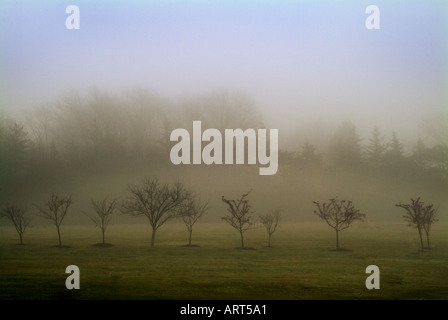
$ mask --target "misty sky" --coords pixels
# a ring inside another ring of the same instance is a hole
[[[253,97],[271,121],[281,129],[301,120],[351,118],[369,130],[376,124],[386,132],[396,130],[405,134],[415,132],[415,126],[420,126],[421,117],[432,111],[447,109],[448,3],[444,1],[122,1],[19,1],[3,0],[0,5],[0,106],[7,113],[18,113],[55,99],[73,90],[83,92],[93,87],[113,92],[124,91],[137,87],[148,88],[173,98],[186,94],[208,93],[214,90],[242,91]],[[365,26],[365,9],[371,3],[380,8],[380,30],[367,30]],[[65,8],[72,4],[79,5],[81,30],[67,30]]]

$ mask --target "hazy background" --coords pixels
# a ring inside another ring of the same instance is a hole
[[[297,152],[306,139],[316,147],[316,151],[325,155],[330,139],[342,122],[348,120],[355,124],[362,143],[366,145],[375,125],[388,142],[395,131],[407,153],[411,153],[419,137],[430,147],[446,143],[447,123],[448,4],[444,1],[41,1],[6,1],[0,3],[0,115],[6,119],[12,118],[23,124],[32,135],[39,108],[52,108],[75,95],[87,101],[79,104],[86,107],[93,87],[105,94],[103,114],[113,114],[120,120],[120,109],[132,108],[136,99],[125,100],[136,87],[149,91],[150,105],[161,112],[170,109],[168,119],[176,119],[164,129],[174,128],[180,117],[189,121],[205,115],[194,106],[212,106],[215,92],[240,93],[261,119],[264,126],[279,129],[281,149]],[[391,181],[373,174],[367,178],[365,171],[347,173],[331,166],[331,171],[319,170],[310,176],[278,173],[275,177],[259,177],[256,170],[243,177],[232,168],[171,167],[168,156],[158,163],[166,169],[123,164],[97,176],[73,174],[71,178],[43,188],[38,179],[29,185],[30,193],[25,192],[24,184],[18,184],[16,192],[2,191],[26,202],[41,202],[55,184],[63,192],[77,194],[84,206],[91,196],[113,195],[122,196],[127,185],[152,172],[171,179],[181,177],[208,199],[215,199],[215,217],[219,216],[220,196],[224,193],[237,196],[251,188],[258,189],[259,208],[284,206],[293,218],[298,210],[303,218],[312,215],[311,200],[327,198],[336,195],[356,199],[379,218],[386,218],[395,203],[423,194],[446,209],[446,184],[422,183],[409,171],[414,183],[398,179]],[[60,133],[86,132],[81,126],[87,121],[74,121],[75,113],[62,113],[71,127],[60,121],[53,148],[67,148]],[[381,30],[367,30],[365,9],[372,3],[380,8]],[[65,8],[73,3],[80,8],[80,30],[67,30]],[[165,117],[148,117],[139,124],[144,128],[146,120],[160,124]],[[143,143],[155,135],[140,135],[135,131]],[[218,102],[209,118],[221,108]],[[79,119],[89,119],[84,112]]]
[[[0,39],[2,44],[0,86],[1,105],[3,110],[19,112],[54,99],[65,92],[86,90],[92,86],[114,91],[137,86],[147,87],[172,97],[224,89],[242,91],[253,97],[276,127],[289,129],[294,125],[318,119],[351,118],[369,129],[374,123],[388,131],[396,130],[403,136],[416,134],[421,118],[434,111],[446,110],[447,64],[447,4],[443,1],[375,1],[381,12],[381,30],[365,29],[365,9],[372,1],[74,1],[6,1],[0,4]],[[80,9],[81,30],[68,30],[65,26],[65,7],[75,3]]]

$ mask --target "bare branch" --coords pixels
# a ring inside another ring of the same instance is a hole
[[[181,217],[181,211],[183,204],[191,198],[191,193],[179,182],[175,183],[171,188],[168,184],[161,184],[158,178],[153,177],[144,179],[140,184],[128,187],[129,197],[121,204],[121,212],[133,216],[144,216],[148,219],[153,231],[153,235],[151,241],[151,247],[154,247],[154,241],[155,231],[171,219],[177,217]]]
[[[336,231],[336,240],[337,238],[336,246],[338,250],[338,233],[343,230],[349,228],[352,223],[357,220],[364,221],[365,215],[355,208],[351,201],[341,200],[340,201],[334,198],[330,198],[328,202],[322,204],[318,201],[311,201],[316,205],[317,209],[313,212],[316,214],[322,219],[331,227]]]
[[[251,210],[251,206],[246,198],[247,198],[252,190],[251,190],[241,196],[238,200],[229,200],[222,196],[222,201],[228,205],[227,210],[229,213],[225,216],[221,218],[232,226],[239,231],[241,236],[241,243],[244,248],[243,233],[251,228],[255,224],[252,220],[251,213],[254,213]]]
[[[20,240],[20,244],[23,244],[23,235],[26,229],[30,223],[31,222],[31,218],[30,217],[26,215],[26,209],[21,207],[12,205],[8,205],[0,212],[0,216],[8,218],[13,224],[19,236]]]
[[[407,221],[409,226],[414,227],[418,230],[420,239],[421,246],[422,250],[424,249],[422,235],[422,230],[426,231],[427,243],[429,249],[429,232],[431,227],[433,223],[437,221],[437,216],[438,210],[434,208],[433,204],[427,205],[425,206],[419,197],[416,199],[411,199],[411,204],[405,204],[399,203],[394,206],[403,208],[407,212],[403,217],[405,221]]]
[[[51,221],[54,223],[57,229],[59,241],[59,245],[62,245],[61,241],[60,230],[60,226],[66,215],[70,206],[71,206],[72,202],[71,195],[66,198],[60,198],[56,193],[51,193],[45,205],[47,207],[43,208],[36,206],[39,212],[42,217]]]

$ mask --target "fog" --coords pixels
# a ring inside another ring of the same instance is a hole
[[[68,2],[21,2],[6,0],[0,4],[0,39],[2,46],[0,81],[0,112],[2,136],[2,202],[20,202],[33,210],[33,204],[43,204],[51,190],[73,195],[74,207],[69,223],[89,221],[82,212],[87,210],[91,198],[125,197],[127,185],[137,183],[145,176],[154,175],[167,182],[180,180],[211,205],[207,220],[216,221],[226,212],[220,196],[237,197],[252,188],[251,200],[258,214],[281,206],[288,221],[314,220],[312,201],[338,197],[352,200],[373,220],[401,219],[401,213],[393,205],[419,196],[440,207],[442,220],[447,208],[448,113],[447,108],[447,5],[439,1],[375,1],[381,12],[381,29],[369,31],[365,26],[367,1],[346,2],[322,1],[219,1],[215,2],[193,1],[115,1],[76,1],[80,11],[80,29],[66,29]],[[228,129],[271,128],[279,131],[279,170],[274,176],[258,176],[258,165],[172,165],[168,153],[174,143],[169,140],[169,133],[176,128],[191,129],[193,120],[201,120],[206,128]],[[385,153],[380,168],[372,163],[367,152],[374,128],[379,130],[382,144],[391,152],[394,132],[402,149],[399,160]],[[14,122],[23,127],[25,143],[12,148],[10,130]],[[311,160],[305,157],[305,143],[314,147]],[[344,142],[353,138],[355,149],[345,150]],[[416,152],[419,138],[425,147]],[[116,221],[129,221],[128,217],[119,216]],[[349,154],[349,158],[339,158],[341,153]]]

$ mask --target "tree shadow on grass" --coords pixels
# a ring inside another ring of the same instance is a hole
[[[237,247],[234,249],[243,250],[257,250],[255,248],[251,247]]]
[[[61,249],[71,248],[71,246],[65,245],[55,245],[51,247],[58,248],[63,248]]]
[[[350,249],[343,248],[340,248],[336,249],[328,249],[328,251],[333,252],[351,252],[354,250]]]
[[[182,247],[200,247],[200,245],[192,244],[185,244],[187,245],[182,245]]]
[[[114,245],[115,244],[107,243],[96,243],[91,245],[94,247],[105,248],[113,247]]]

